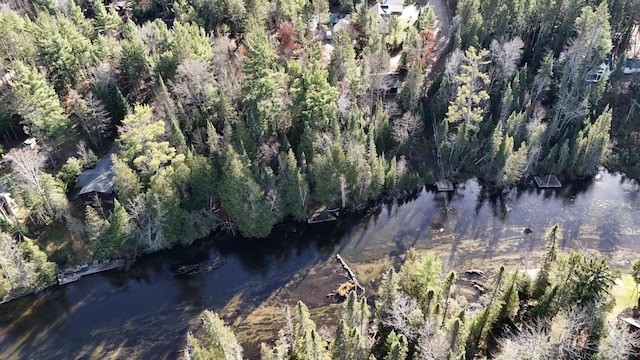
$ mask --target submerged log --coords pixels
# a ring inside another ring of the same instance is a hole
[[[364,295],[365,291],[364,287],[361,286],[357,279],[356,275],[348,265],[344,259],[338,254],[336,254],[336,261],[340,262],[340,263],[343,268],[347,273],[349,280],[348,282],[342,284],[336,292],[339,295],[345,297],[344,293],[348,294],[351,290],[355,288],[356,292],[360,289],[361,293],[360,296]]]

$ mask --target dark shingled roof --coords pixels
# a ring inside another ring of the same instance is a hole
[[[94,169],[89,169],[82,172],[78,177],[76,184],[76,188],[81,188],[79,195],[85,194],[93,192],[108,193],[112,192],[115,178],[115,174],[112,169],[113,164],[110,157],[106,157],[99,161]]]

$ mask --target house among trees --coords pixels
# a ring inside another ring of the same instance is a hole
[[[631,74],[640,73],[640,59],[626,59],[625,64],[623,70],[623,74]]]
[[[327,30],[325,38],[328,40],[332,40],[334,34],[341,30],[345,30],[349,33],[352,26],[351,14],[342,15],[344,14],[331,14],[329,23],[330,27],[330,30]]]
[[[16,221],[17,216],[20,209],[12,197],[10,192],[11,188],[11,182],[9,177],[5,177],[0,183],[0,217],[5,221],[11,223]]]
[[[115,173],[113,169],[113,163],[111,157],[108,156],[99,161],[94,168],[83,171],[78,177],[76,184],[76,188],[80,188],[78,193],[78,197],[84,204],[89,205],[95,208],[112,209],[114,205],[115,194],[114,189]]]
[[[608,80],[613,70],[613,64],[612,55],[609,53],[607,56],[606,60],[601,63],[597,70],[592,70],[588,71],[584,81],[596,83],[599,82],[604,77],[605,81]]]
[[[386,35],[389,31],[388,29],[388,25],[390,14],[388,7],[384,7],[381,3],[375,3],[369,10],[373,18],[374,23],[376,24],[376,28],[380,34]]]
[[[389,14],[393,14],[397,15],[402,14],[404,7],[404,0],[383,0],[382,5],[382,6]]]

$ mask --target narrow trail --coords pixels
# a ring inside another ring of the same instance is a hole
[[[451,34],[452,32],[453,16],[454,10],[450,8],[447,0],[428,0],[427,4],[431,6],[437,18],[436,26],[436,53],[435,60],[431,66],[428,73],[425,85],[425,89],[429,88],[435,79],[443,70],[446,62],[446,58],[452,48],[453,43]]]

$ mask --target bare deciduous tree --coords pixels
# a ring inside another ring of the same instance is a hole
[[[551,346],[548,335],[541,327],[537,327],[525,326],[514,336],[503,339],[500,344],[500,353],[493,357],[497,360],[525,359],[528,360],[545,360],[550,359],[551,350]]]
[[[117,75],[115,67],[110,62],[104,62],[96,66],[88,69],[87,74],[88,79],[92,86],[94,91],[96,91],[99,96],[111,94],[111,93],[117,86]]]
[[[145,251],[156,251],[160,249],[166,248],[168,244],[163,232],[162,226],[166,218],[167,212],[162,203],[158,194],[154,194],[150,210],[142,195],[134,198],[128,206],[128,210],[131,216],[132,221],[135,225],[133,233],[135,238]],[[155,212],[152,215],[151,211]]]
[[[600,358],[610,360],[625,360],[638,355],[637,349],[640,348],[640,335],[636,332],[631,332],[625,328],[620,329],[610,328],[606,338],[600,343],[599,350]]]
[[[415,299],[401,292],[398,292],[395,299],[389,309],[386,310],[387,314],[382,320],[383,325],[393,328],[398,332],[406,336],[410,340],[414,340],[420,335],[420,331],[423,324],[423,315]]]
[[[520,37],[517,36],[510,40],[501,43],[494,39],[491,43],[490,46],[492,62],[492,69],[491,73],[492,85],[497,83],[499,87],[504,81],[509,81],[516,71],[523,53],[524,43]]]
[[[29,147],[23,147],[19,148],[15,148],[5,155],[5,159],[10,161],[12,169],[17,178],[22,186],[27,190],[35,191],[41,198],[48,214],[53,215],[54,211],[47,194],[44,183],[42,180],[42,170],[46,163],[46,155],[41,152],[37,149],[33,149]]]
[[[201,60],[195,59],[185,59],[178,67],[176,71],[176,81],[172,83],[173,94],[177,97],[177,101],[181,103],[185,108],[189,105],[201,109],[210,97],[211,85],[216,82],[212,75],[208,64]]]
[[[401,118],[395,120],[393,124],[392,133],[393,139],[399,144],[403,144],[422,130],[423,126],[422,120],[416,115],[407,111]]]
[[[70,90],[67,99],[66,106],[71,118],[80,126],[94,148],[101,148],[104,138],[108,135],[109,127],[111,123],[111,119],[109,114],[100,100],[91,92],[84,98],[76,90]]]
[[[435,331],[436,326],[434,326],[434,332],[427,336],[420,337],[418,348],[418,355],[417,359],[422,360],[430,360],[443,359],[447,358],[447,352],[449,351],[450,345],[445,335],[442,331]],[[436,325],[437,321],[432,321],[433,325]]]

